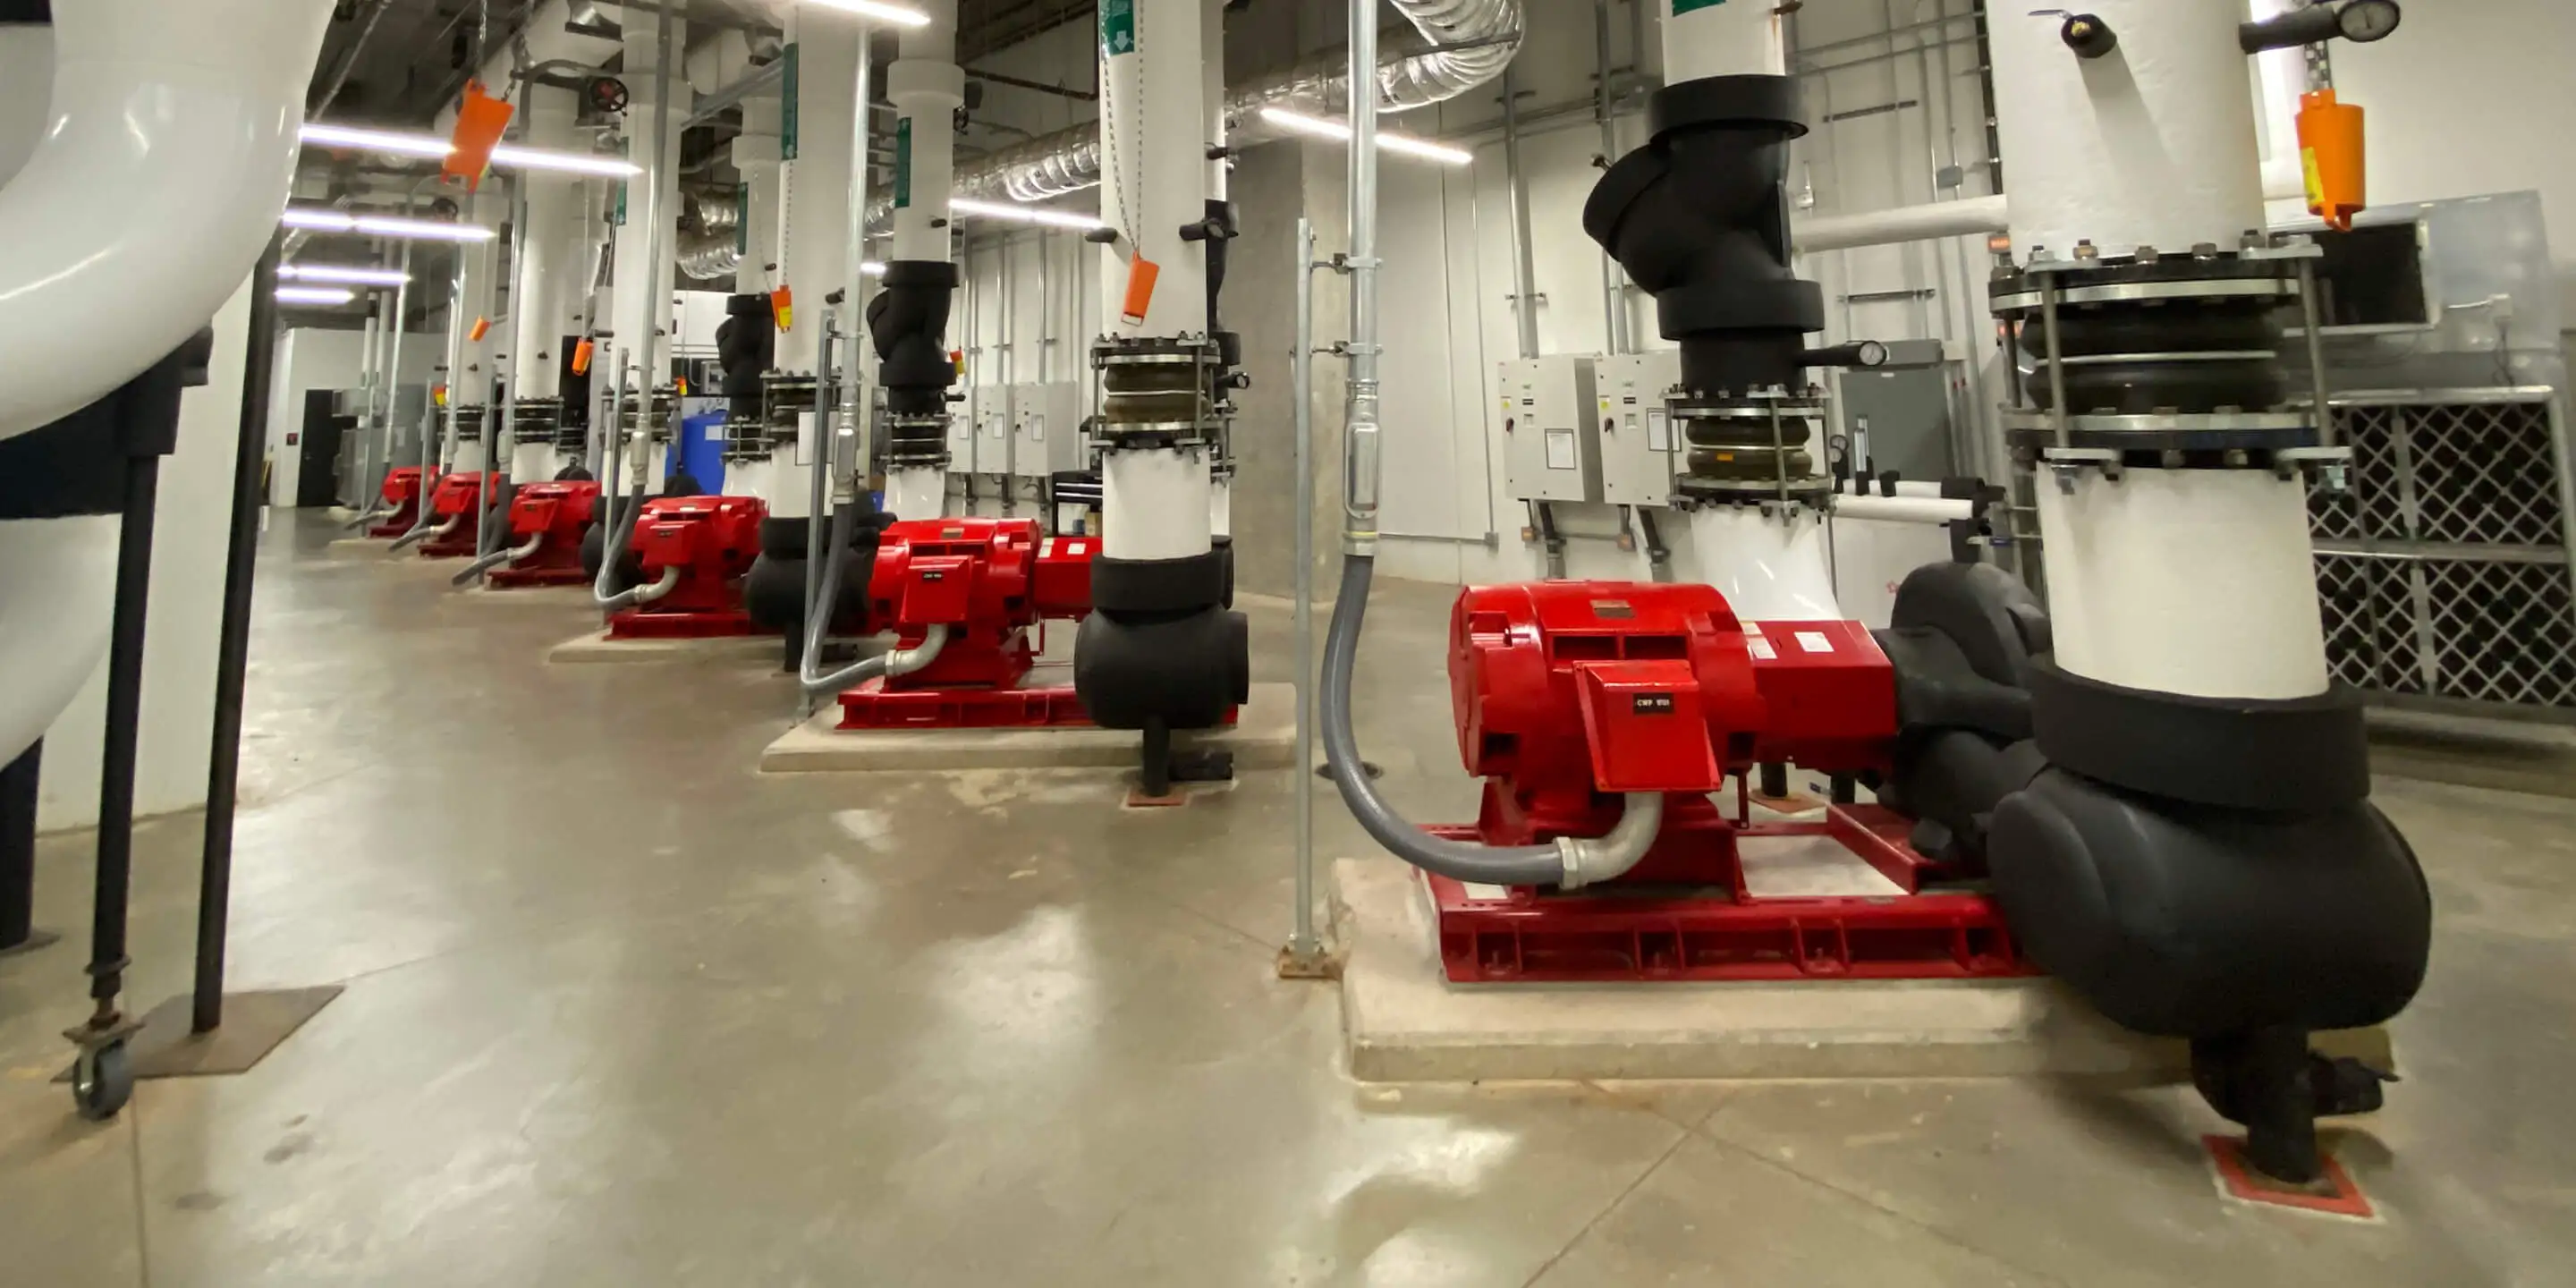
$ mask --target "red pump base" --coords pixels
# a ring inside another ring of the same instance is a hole
[[[595,481],[559,481],[523,485],[515,493],[511,510],[511,544],[514,548],[542,533],[545,539],[528,558],[492,569],[486,575],[487,584],[499,589],[582,584],[592,580],[582,566],[581,548],[584,532],[594,519],[601,485]]]
[[[1675,800],[1662,839],[1636,875],[1600,893],[1557,894],[1517,888],[1498,898],[1479,897],[1457,880],[1425,874],[1437,914],[1442,965],[1448,980],[1465,983],[1750,981],[1993,978],[2032,974],[1990,902],[1976,893],[1919,893],[1922,881],[1940,870],[1905,844],[1911,822],[1876,805],[1835,806],[1824,821],[1738,824],[1699,800],[1696,812]],[[1739,838],[1831,836],[1908,892],[1904,897],[1865,896],[1766,898],[1748,892],[1735,848]],[[1444,838],[1477,840],[1477,826],[1427,828]],[[1718,880],[1660,888],[1656,867],[1669,876],[1714,877]]]
[[[418,547],[421,557],[435,559],[473,556],[478,552],[478,525],[470,517],[479,510],[484,486],[484,475],[479,472],[458,472],[441,477],[431,495],[431,514],[441,525],[456,519],[452,529],[443,535],[428,537]],[[490,481],[495,495],[507,484],[507,477],[495,474]]]
[[[380,486],[380,497],[394,507],[385,516],[366,530],[366,536],[378,539],[396,538],[411,530],[418,522],[422,471],[419,466],[390,468]]]

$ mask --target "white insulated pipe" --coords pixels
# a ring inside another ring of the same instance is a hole
[[[1208,331],[1205,244],[1183,241],[1180,229],[1205,220],[1210,187],[1207,27],[1222,22],[1220,0],[1133,0],[1130,26],[1103,22],[1100,83],[1103,132],[1102,218],[1120,236],[1101,251],[1101,333],[1116,336],[1175,337]],[[1112,450],[1103,456],[1103,555],[1117,560],[1168,560],[1202,556],[1212,548],[1211,452],[1204,448]],[[1138,263],[1152,264],[1155,282],[1139,316],[1127,313]]]
[[[565,338],[582,332],[585,248],[584,185],[578,177],[531,170],[519,172],[514,181],[526,185],[525,211],[528,223],[511,306],[513,333],[511,355],[518,399],[558,399]],[[527,88],[527,146],[566,151],[580,149],[573,91],[531,83]]]
[[[1936,496],[1902,495],[1888,497],[1874,493],[1865,495],[1837,495],[1834,504],[1835,518],[1937,526],[1974,518],[1974,502],[1962,499],[1944,499]]]
[[[2119,36],[2118,50],[2102,60],[2080,60],[2059,40],[2059,18],[2000,14],[1991,29],[1999,130],[2013,173],[2012,232],[2017,249],[2067,256],[2086,238],[2105,256],[2125,255],[2145,244],[2170,253],[2208,242],[2232,251],[2245,231],[2264,227],[2263,188],[2249,65],[2235,38],[2243,0],[2093,0],[2089,5]],[[2044,470],[2037,489],[2057,661],[2075,674],[2128,687],[2210,698],[2290,699],[2322,693],[2329,685],[2303,482],[2256,470],[2127,470],[2117,482],[2087,470],[2063,487]]]
[[[1703,4],[1686,12],[1674,12],[1679,7],[1666,2],[1661,24],[1664,77],[1666,85],[1708,77],[1744,75],[1786,75],[1786,64],[1782,20],[1774,5],[1756,0],[1738,0],[1734,3]]]
[[[1686,516],[1703,582],[1718,590],[1739,618],[1748,622],[1836,621],[1845,619],[1831,573],[1824,514],[1806,507],[1795,507],[1784,517],[1765,513],[1761,506],[1708,506]]]
[[[48,125],[53,71],[54,45],[51,23],[0,23],[0,186],[5,186],[32,155]]]
[[[934,518],[942,516],[946,502],[946,472],[935,468],[904,468],[888,473],[885,491],[885,511],[902,519]]]
[[[638,397],[649,400],[652,391],[668,387],[669,351],[664,342],[672,328],[678,213],[678,172],[682,131],[676,126],[692,95],[676,64],[686,40],[686,23],[669,17],[672,67],[661,69],[657,29],[665,19],[637,12],[625,24],[624,80],[631,97],[625,117],[627,159],[645,170],[627,181],[623,223],[616,229],[611,325],[619,350],[642,375]],[[667,82],[668,105],[655,103],[657,82]],[[669,128],[657,130],[656,116],[667,110]],[[655,155],[655,134],[662,134],[660,156]]]
[[[0,197],[0,354],[19,377],[0,381],[0,438],[26,432],[79,410],[121,386],[193,335],[239,287],[277,227],[294,168],[303,104],[331,7],[325,0],[82,0],[53,6],[51,93],[46,127]],[[2,69],[32,64],[31,34],[13,33]],[[25,138],[22,103],[0,112],[0,137]]]
[[[846,287],[858,270],[849,253],[854,149],[865,135],[857,129],[857,96],[867,24],[844,15],[801,4],[790,11],[788,36],[795,60],[795,130],[782,167],[778,248],[781,281],[790,291],[793,307],[788,327],[776,335],[774,365],[782,371],[816,374],[825,297]]]
[[[744,250],[736,269],[735,289],[737,293],[767,292],[773,284],[772,273],[780,258],[778,240],[780,215],[782,110],[778,100],[758,96],[741,103],[742,131],[730,145],[732,162],[744,178],[744,207],[740,224]]]
[[[1799,218],[1793,230],[1793,245],[1799,253],[1815,253],[1958,236],[1981,235],[2006,230],[2010,225],[2010,208],[2006,195],[1993,195],[1845,215]]]
[[[964,101],[964,75],[955,62],[956,0],[928,0],[918,6],[931,20],[927,25],[905,28],[900,35],[900,59],[888,67],[887,93],[897,112],[893,190],[893,241],[891,259],[902,261],[947,261],[951,254],[950,204],[954,170],[954,114]]]

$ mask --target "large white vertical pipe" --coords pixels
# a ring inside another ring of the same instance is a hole
[[[785,132],[778,242],[781,283],[789,289],[793,305],[789,325],[776,337],[775,366],[782,371],[814,373],[826,296],[844,287],[856,268],[848,260],[852,151],[858,140],[855,87],[860,72],[866,24],[848,15],[805,4],[791,8],[788,24],[794,68],[792,121]]]
[[[52,23],[0,21],[0,186],[5,186],[31,155],[45,131],[53,77],[54,46]]]
[[[1208,0],[1202,34],[1203,103],[1206,134],[1212,154],[1223,146],[1226,139],[1224,97],[1224,52],[1222,0]],[[1210,525],[1212,536],[1231,537],[1231,478],[1219,478],[1212,472],[1210,483]],[[1230,190],[1230,162],[1221,156],[1211,156],[1208,167],[1207,189],[1210,200],[1226,201]],[[1209,461],[1212,471],[1220,463],[1213,452]]]
[[[583,253],[582,190],[578,177],[524,170],[517,181],[527,183],[526,213],[529,225],[523,243],[526,260],[516,271],[517,289],[511,308],[514,336],[510,353],[521,400],[559,398],[564,336],[577,334]],[[573,91],[532,84],[528,89],[527,146],[557,150],[579,148]]]
[[[942,517],[946,501],[946,471],[934,468],[905,468],[888,472],[885,493],[885,510],[902,520]]]
[[[730,145],[733,164],[742,175],[745,193],[740,225],[743,248],[735,279],[736,293],[758,293],[771,289],[773,268],[780,260],[778,243],[781,187],[781,104],[772,98],[753,98],[742,103],[742,132]]]
[[[956,0],[929,0],[918,7],[932,19],[928,25],[903,29],[900,38],[901,57],[887,69],[887,93],[896,110],[892,259],[906,261],[947,261],[950,257],[949,203],[953,181],[954,112],[963,104],[964,73],[955,64]]]
[[[1713,76],[1786,74],[1782,21],[1774,6],[1761,0],[1734,0],[1730,3],[1703,4],[1677,14],[1675,0],[1663,0],[1662,45],[1667,85]]]
[[[2080,60],[2058,38],[2060,18],[2000,15],[1992,26],[1998,122],[2005,154],[2013,159],[2012,232],[2016,246],[2064,255],[2087,238],[2105,255],[2127,254],[2143,244],[2171,252],[2208,242],[2232,250],[2245,230],[2264,226],[2261,173],[2248,61],[2235,41],[2242,0],[2095,0],[2087,5],[2118,33],[2119,49],[2103,60]],[[2248,471],[2130,470],[2117,483],[2088,472],[2064,492],[2045,474],[2037,489],[2057,658],[2069,671],[2113,684],[2204,697],[2279,699],[2320,694],[2329,683],[2302,483]]]
[[[623,222],[616,230],[610,326],[623,362],[630,359],[642,372],[647,390],[666,384],[669,349],[664,339],[672,331],[681,130],[676,127],[689,106],[691,91],[677,64],[686,39],[686,23],[672,19],[672,65],[668,82],[671,118],[662,158],[653,158],[658,19],[637,10],[626,24],[623,80],[631,96],[625,119],[627,160],[646,169],[626,184]]]
[[[1200,245],[1182,240],[1180,228],[1204,220],[1209,181],[1204,30],[1216,13],[1209,0],[1132,0],[1132,26],[1102,22],[1103,219],[1120,234],[1118,243],[1103,248],[1101,332],[1109,335],[1159,337],[1204,333],[1207,328],[1205,263]],[[1103,460],[1104,556],[1121,560],[1167,560],[1204,555],[1211,547],[1210,454],[1203,449],[1112,450]],[[1160,270],[1138,321],[1127,320],[1131,260],[1149,261]]]

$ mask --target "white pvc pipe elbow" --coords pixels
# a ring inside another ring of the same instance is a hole
[[[32,430],[79,410],[124,384],[194,334],[239,287],[278,224],[294,168],[303,103],[330,9],[329,0],[81,0],[55,6],[51,115],[33,153],[0,195],[0,350],[15,378],[0,381],[0,439]]]

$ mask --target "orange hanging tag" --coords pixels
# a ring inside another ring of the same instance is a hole
[[[572,353],[571,370],[573,375],[587,375],[595,352],[593,340],[585,338],[578,341]]]
[[[687,398],[689,391],[688,383],[685,377],[675,378],[675,389],[677,396]]]
[[[2367,178],[2363,108],[2339,102],[2333,89],[2304,94],[2296,121],[2309,211],[2334,229],[2350,230],[2353,216],[2366,209]]]
[[[1151,298],[1159,275],[1159,266],[1139,254],[1130,261],[1128,279],[1122,306],[1122,319],[1129,325],[1143,325],[1149,312]]]
[[[770,296],[776,325],[780,331],[792,330],[793,303],[791,287],[783,284],[772,292]]]
[[[951,350],[949,356],[955,374],[961,377],[966,374],[966,362],[964,352],[960,350]]]
[[[444,160],[442,174],[467,179],[469,190],[476,189],[489,164],[491,153],[502,139],[514,110],[506,99],[497,99],[486,94],[480,82],[468,80],[451,135],[451,150]]]
[[[449,395],[448,386],[442,383],[432,386],[432,399],[435,406],[443,408],[448,404]]]
[[[472,342],[479,342],[483,340],[490,330],[490,321],[488,317],[478,316],[470,328],[468,339]]]

